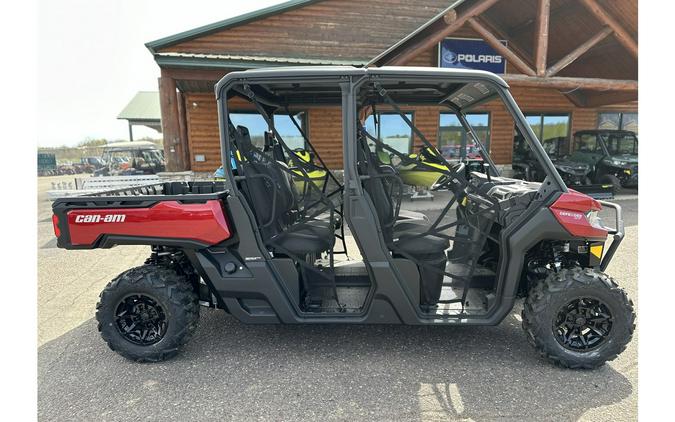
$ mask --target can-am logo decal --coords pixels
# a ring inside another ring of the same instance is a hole
[[[499,74],[505,73],[506,69],[506,59],[483,40],[479,39],[451,38],[447,38],[439,43],[439,67],[450,68],[459,68],[483,70]],[[504,40],[500,42],[506,46],[508,42]]]
[[[124,214],[111,214],[101,215],[95,214],[97,215],[77,215],[75,218],[75,223],[120,223],[125,221],[126,215]]]

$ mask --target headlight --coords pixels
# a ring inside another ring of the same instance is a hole
[[[603,225],[601,217],[598,215],[598,211],[588,211],[585,215],[587,220],[592,227],[599,229],[605,229],[604,225]]]
[[[620,160],[611,160],[611,164],[615,166],[623,167],[629,164],[628,163],[628,162]]]

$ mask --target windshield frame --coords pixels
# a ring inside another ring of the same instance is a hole
[[[613,156],[625,155],[638,157],[638,140],[637,136],[633,133],[629,132],[621,132],[619,133],[598,133],[598,136],[601,140],[607,151],[608,155]],[[617,146],[620,146],[622,140],[628,138],[632,138],[633,146],[633,152],[629,152],[625,153],[617,150],[616,151],[612,149],[610,140],[613,136],[616,140]]]

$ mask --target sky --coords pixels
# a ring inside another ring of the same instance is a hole
[[[117,116],[137,91],[157,91],[158,67],[144,44],[153,40],[283,2],[279,0],[249,0],[244,2],[220,0],[102,0],[40,0],[38,18],[38,146],[74,145],[86,139],[128,139],[128,127],[125,120],[118,120]],[[161,137],[156,131],[143,127],[134,127],[134,138],[149,136],[154,138]]]

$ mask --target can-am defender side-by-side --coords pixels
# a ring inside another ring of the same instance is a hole
[[[175,182],[87,196],[64,198],[54,202],[54,229],[61,249],[90,249],[132,244],[150,245],[152,251],[145,265],[126,271],[111,281],[101,294],[96,315],[102,337],[113,350],[136,361],[157,361],[173,356],[196,330],[200,305],[222,309],[244,323],[315,323],[443,325],[496,325],[512,312],[517,299],[524,298],[523,326],[527,339],[544,357],[565,367],[594,368],[618,356],[631,339],[635,320],[632,302],[605,271],[624,235],[620,207],[567,189],[500,77],[486,72],[454,69],[405,68],[301,67],[252,70],[227,74],[215,87],[218,103],[224,180],[208,182]],[[467,172],[463,161],[432,166],[401,152],[366,129],[365,120],[379,109],[398,114],[412,132],[419,152],[441,157],[430,134],[422,133],[400,107],[438,107],[454,113],[480,150],[483,161],[482,172]],[[492,100],[503,104],[547,174],[542,184],[501,177],[464,113]],[[341,111],[342,137],[331,141],[342,145],[343,178],[335,174],[301,126],[297,126],[313,156],[312,164],[291,150],[275,127],[275,116],[289,116],[308,108],[317,113]],[[432,188],[443,201],[438,212],[427,215],[408,210],[400,169],[410,164],[442,174]],[[268,130],[260,133],[231,123],[228,99],[248,100],[267,123]],[[611,228],[604,226],[598,214],[604,207],[615,220]],[[401,161],[397,167],[382,162],[382,150]],[[318,183],[309,173],[319,171],[326,176]]]
[[[618,193],[624,188],[638,188],[638,140],[634,131],[598,129],[575,132],[571,158],[576,161],[587,163],[592,166],[591,178],[597,183],[612,184],[614,193]]]
[[[570,156],[570,143],[568,137],[554,137],[541,141],[544,149],[566,186],[597,199],[613,199],[614,187],[611,183],[602,183],[593,184],[591,179],[595,167],[584,161]],[[529,181],[543,182],[547,175],[540,163],[529,148],[523,137],[519,135],[514,137],[513,158],[512,167],[514,171],[514,178]]]

